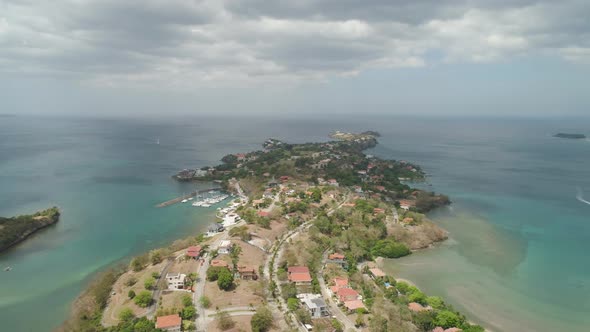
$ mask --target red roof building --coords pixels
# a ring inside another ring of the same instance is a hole
[[[374,208],[373,212],[375,213],[373,214],[384,214],[385,212],[385,210],[381,208]]]
[[[187,250],[187,256],[195,258],[197,258],[200,256],[202,248],[200,247],[202,246],[190,246]]]
[[[268,217],[270,213],[265,211],[259,211],[257,212],[258,216],[263,217]]]
[[[309,273],[309,271],[308,267],[304,266],[293,266],[288,268],[288,272],[289,274],[294,273]]]
[[[181,329],[182,320],[180,316],[177,314],[173,315],[163,316],[157,317],[155,328],[160,329],[167,331],[180,331]]]
[[[339,288],[337,292],[337,296],[340,302],[354,301],[355,300],[359,299],[359,293],[356,291],[352,289],[348,288]]]
[[[213,259],[210,264],[211,267],[224,267],[228,268],[229,264],[226,262],[222,260],[217,259]]]
[[[328,259],[333,260],[344,260],[345,258],[346,257],[342,254],[338,253],[333,253],[328,256]]]
[[[358,309],[365,308],[366,308],[361,300],[351,300],[353,301],[348,301],[344,302],[344,306],[346,307],[348,311],[354,311]]]

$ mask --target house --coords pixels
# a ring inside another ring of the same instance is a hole
[[[353,312],[357,310],[358,309],[366,309],[366,308],[362,301],[357,299],[358,300],[355,300],[347,301],[343,303],[346,308],[347,308],[348,312]]]
[[[210,265],[212,267],[224,267],[229,269],[229,265],[226,261],[217,259],[212,259]]]
[[[339,184],[336,179],[329,179],[328,181],[328,185],[338,187],[339,185]]]
[[[270,213],[265,211],[258,211],[257,214],[258,216],[263,217],[269,217]]]
[[[265,204],[265,200],[263,199],[256,199],[258,200],[253,200],[252,203],[253,207],[257,208],[258,207]]]
[[[312,318],[319,318],[324,317],[330,315],[327,304],[322,297],[318,294],[299,294],[297,296],[305,307],[309,312]]]
[[[184,289],[186,275],[185,274],[175,273],[166,273],[166,278],[169,290]]]
[[[330,292],[331,290],[332,294],[336,296],[337,293],[339,289],[344,288],[349,288],[348,279],[349,278],[341,277],[336,277],[333,279],[333,283],[334,285],[330,287]]]
[[[373,279],[384,278],[386,275],[381,269],[377,268],[373,268],[369,269],[370,274]]]
[[[400,200],[400,207],[406,211],[413,207],[415,207],[415,201],[411,200]]]
[[[346,269],[347,267],[348,266],[344,255],[339,253],[334,253],[329,255],[327,261],[326,259],[326,263],[329,263],[338,265],[343,268]]]
[[[297,285],[310,285],[312,280],[310,273],[308,268],[304,266],[294,266],[288,268],[288,280],[291,282],[295,283]]]
[[[239,268],[238,266],[238,277],[244,280],[256,280],[259,278],[258,277],[254,268],[244,266],[240,266]]]
[[[375,185],[375,190],[380,191],[382,192],[386,190],[387,189],[383,186],[380,185],[376,186]]]
[[[326,185],[327,182],[326,182],[324,178],[318,177],[317,179],[318,185]]]
[[[373,213],[376,215],[380,214],[384,214],[385,213],[385,209],[381,208],[374,208]]]
[[[222,240],[218,248],[218,254],[229,254],[232,248],[232,244],[231,241],[227,240]]]
[[[177,314],[172,315],[164,316],[157,317],[155,327],[164,331],[171,332],[179,332],[181,331],[182,321],[181,317]]]
[[[419,303],[415,302],[412,302],[408,304],[408,309],[414,312],[419,312],[423,311],[428,310],[427,308],[423,306]]]
[[[339,301],[342,303],[349,301],[359,300],[359,293],[356,291],[350,288],[341,288],[337,291],[336,295]]]
[[[238,162],[239,161],[244,161],[246,158],[246,154],[242,153],[239,153],[235,155]]]
[[[413,222],[414,224],[414,219],[410,217],[405,217],[404,219],[403,217],[402,223],[408,225],[412,224]]]
[[[223,232],[225,228],[224,228],[222,224],[218,223],[212,223],[208,228],[208,232],[210,233],[214,233]]]
[[[223,223],[227,225],[231,225],[236,223],[240,220],[240,216],[234,213],[228,213],[230,214],[225,215],[223,219],[224,220]]]
[[[280,181],[284,183],[288,181],[290,179],[289,176],[281,176],[280,179]]]
[[[202,249],[201,246],[197,245],[198,246],[190,246],[187,250],[187,256],[192,258],[197,259],[201,254]]]

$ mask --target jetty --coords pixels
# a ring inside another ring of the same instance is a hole
[[[220,187],[216,188],[213,188],[194,191],[190,193],[161,203],[156,205],[157,208],[160,208],[172,205],[180,202],[191,197],[194,197],[200,194],[212,192],[216,191],[220,191],[223,189]]]

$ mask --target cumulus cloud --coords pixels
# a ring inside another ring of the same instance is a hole
[[[323,1],[204,0],[70,0],[51,1],[5,0],[0,3],[0,72],[58,75],[108,84],[160,82],[164,84],[187,85],[217,82],[271,82],[329,78],[333,76],[354,74],[370,68],[412,67],[451,62],[490,62],[518,56],[545,54],[561,57],[567,61],[590,63],[590,5],[584,0],[559,1],[527,0],[396,0],[327,0]]]

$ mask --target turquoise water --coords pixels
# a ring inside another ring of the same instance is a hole
[[[390,271],[412,280],[429,293],[441,295],[471,318],[497,331],[583,331],[590,322],[590,264],[585,254],[590,250],[590,206],[575,199],[577,187],[590,192],[590,142],[553,139],[550,134],[561,131],[590,132],[589,120],[528,120],[380,118],[286,119],[241,118],[229,119],[194,118],[157,120],[143,119],[100,119],[19,117],[0,119],[0,215],[6,216],[29,212],[52,205],[60,205],[64,216],[59,223],[0,256],[0,267],[13,266],[12,272],[0,272],[0,321],[8,331],[45,331],[59,325],[66,315],[71,302],[95,272],[135,254],[196,232],[211,221],[211,211],[178,205],[162,209],[153,208],[154,204],[192,190],[195,185],[179,184],[169,178],[178,168],[213,165],[226,153],[256,149],[265,138],[274,137],[296,142],[326,140],[329,131],[375,129],[382,133],[381,144],[370,153],[385,157],[410,160],[420,163],[430,175],[428,188],[449,194],[454,202],[452,208],[434,213],[431,217],[451,232],[451,239],[435,249],[423,251],[388,265]]]

